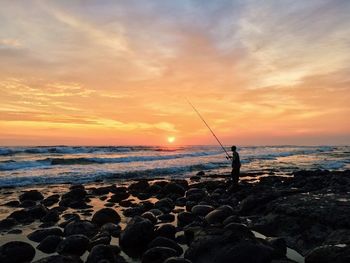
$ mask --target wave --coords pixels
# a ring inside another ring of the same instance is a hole
[[[144,178],[157,178],[161,177],[168,178],[182,178],[187,176],[192,173],[195,173],[202,170],[210,170],[222,167],[227,167],[227,162],[217,162],[213,163],[197,164],[185,166],[179,166],[140,170],[114,173],[116,172],[106,172],[104,171],[92,173],[94,174],[74,172],[57,174],[53,176],[32,176],[0,177],[0,187],[10,187],[17,186],[36,185],[53,184],[72,183],[84,183],[93,182],[99,180],[124,179],[126,180]]]
[[[170,152],[182,150],[186,147],[171,147],[149,146],[85,146],[38,146],[36,147],[0,147],[0,156],[6,156],[20,154],[73,154],[96,153],[111,153],[128,152],[147,151],[166,152]]]
[[[0,162],[0,171],[4,171],[20,169],[40,167],[54,165],[83,165],[98,164],[121,163],[140,162],[144,162],[166,160],[206,156],[215,155],[220,154],[219,150],[214,152],[200,152],[179,154],[165,155],[138,156],[134,156],[111,158],[103,158],[99,157],[89,158],[84,157],[76,158],[47,158],[34,161],[8,161],[10,160]]]

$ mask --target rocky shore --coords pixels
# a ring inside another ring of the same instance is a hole
[[[67,185],[38,187],[30,189],[1,189],[0,224],[0,263],[29,262],[57,262],[119,263],[126,262],[159,263],[230,263],[265,263],[300,262],[313,263],[332,262],[337,263],[350,262],[350,171],[337,172],[321,171],[299,171],[288,177],[271,176],[262,178],[257,183],[241,182],[239,188],[234,189],[223,178],[208,178],[202,173],[189,180],[139,180],[128,183],[113,184],[105,182],[83,185]]]

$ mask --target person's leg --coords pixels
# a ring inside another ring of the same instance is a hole
[[[239,174],[239,170],[237,168],[233,168],[231,174],[232,178],[232,182],[234,186],[237,186],[238,184]]]

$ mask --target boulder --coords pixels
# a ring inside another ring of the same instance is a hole
[[[41,241],[39,245],[38,244],[37,249],[43,252],[48,254],[53,253],[56,251],[58,244],[64,239],[60,236],[54,235],[49,235]]]
[[[117,262],[118,258],[118,255],[120,251],[118,247],[109,245],[98,245],[93,247],[87,258],[86,263],[95,263],[108,262],[112,263]]]
[[[0,247],[0,262],[3,263],[18,263],[31,262],[34,257],[36,252],[32,245],[29,244],[25,242],[19,241],[12,241],[6,243]]]
[[[31,191],[27,191],[20,195],[19,198],[20,202],[22,202],[26,200],[37,201],[39,201],[45,198],[44,197],[38,190],[29,190]]]
[[[98,228],[93,224],[89,221],[85,221],[84,220],[80,221],[74,221],[67,224],[64,229],[64,235],[67,236],[80,234],[85,235],[88,237],[92,237],[96,235],[98,231]]]
[[[323,246],[317,247],[309,252],[306,256],[305,259],[305,263],[330,263],[328,262],[337,263],[346,263],[350,262],[350,247],[348,246],[335,246],[329,245],[327,246]]]
[[[159,236],[168,238],[174,240],[175,238],[176,231],[176,227],[174,225],[170,224],[164,224],[160,226],[155,230],[155,236]]]
[[[80,235],[71,235],[66,238],[59,243],[56,250],[59,254],[66,255],[71,255],[80,256],[84,254],[84,253],[87,249],[89,244],[89,240],[86,236],[82,235],[78,234]]]
[[[46,257],[32,263],[83,263],[83,262],[79,257],[59,255],[55,255],[47,257]]]
[[[154,237],[154,225],[149,220],[139,216],[136,216],[128,223],[126,227],[121,233],[119,242],[122,249],[125,253],[131,257],[137,257],[141,256],[146,249],[149,243]]]
[[[231,206],[227,205],[223,205],[207,214],[205,217],[206,222],[210,224],[221,224],[227,217],[231,216],[234,212]]]
[[[112,223],[117,224],[120,222],[121,218],[117,212],[113,209],[109,208],[102,208],[95,213],[92,218],[92,223],[97,224],[95,225],[101,226],[107,223]]]
[[[63,233],[61,229],[59,228],[50,228],[46,229],[39,229],[34,231],[27,236],[29,240],[36,242],[40,242],[49,236],[63,236]]]
[[[149,244],[148,248],[159,247],[166,247],[174,249],[176,252],[176,256],[180,256],[183,252],[183,250],[181,246],[177,244],[174,240],[169,239],[165,237],[157,237]]]
[[[143,254],[142,259],[142,263],[162,263],[168,258],[176,256],[177,252],[173,249],[166,247],[154,247],[149,249]]]
[[[191,212],[195,215],[199,216],[203,216],[203,217],[207,215],[209,213],[214,210],[214,207],[209,205],[196,205],[192,207]]]

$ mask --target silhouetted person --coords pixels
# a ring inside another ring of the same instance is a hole
[[[240,173],[240,169],[241,165],[240,158],[238,153],[236,150],[236,146],[232,146],[231,148],[232,152],[232,157],[230,156],[231,161],[232,159],[232,170],[231,175],[232,179],[232,183],[234,187],[238,186],[239,177]]]

